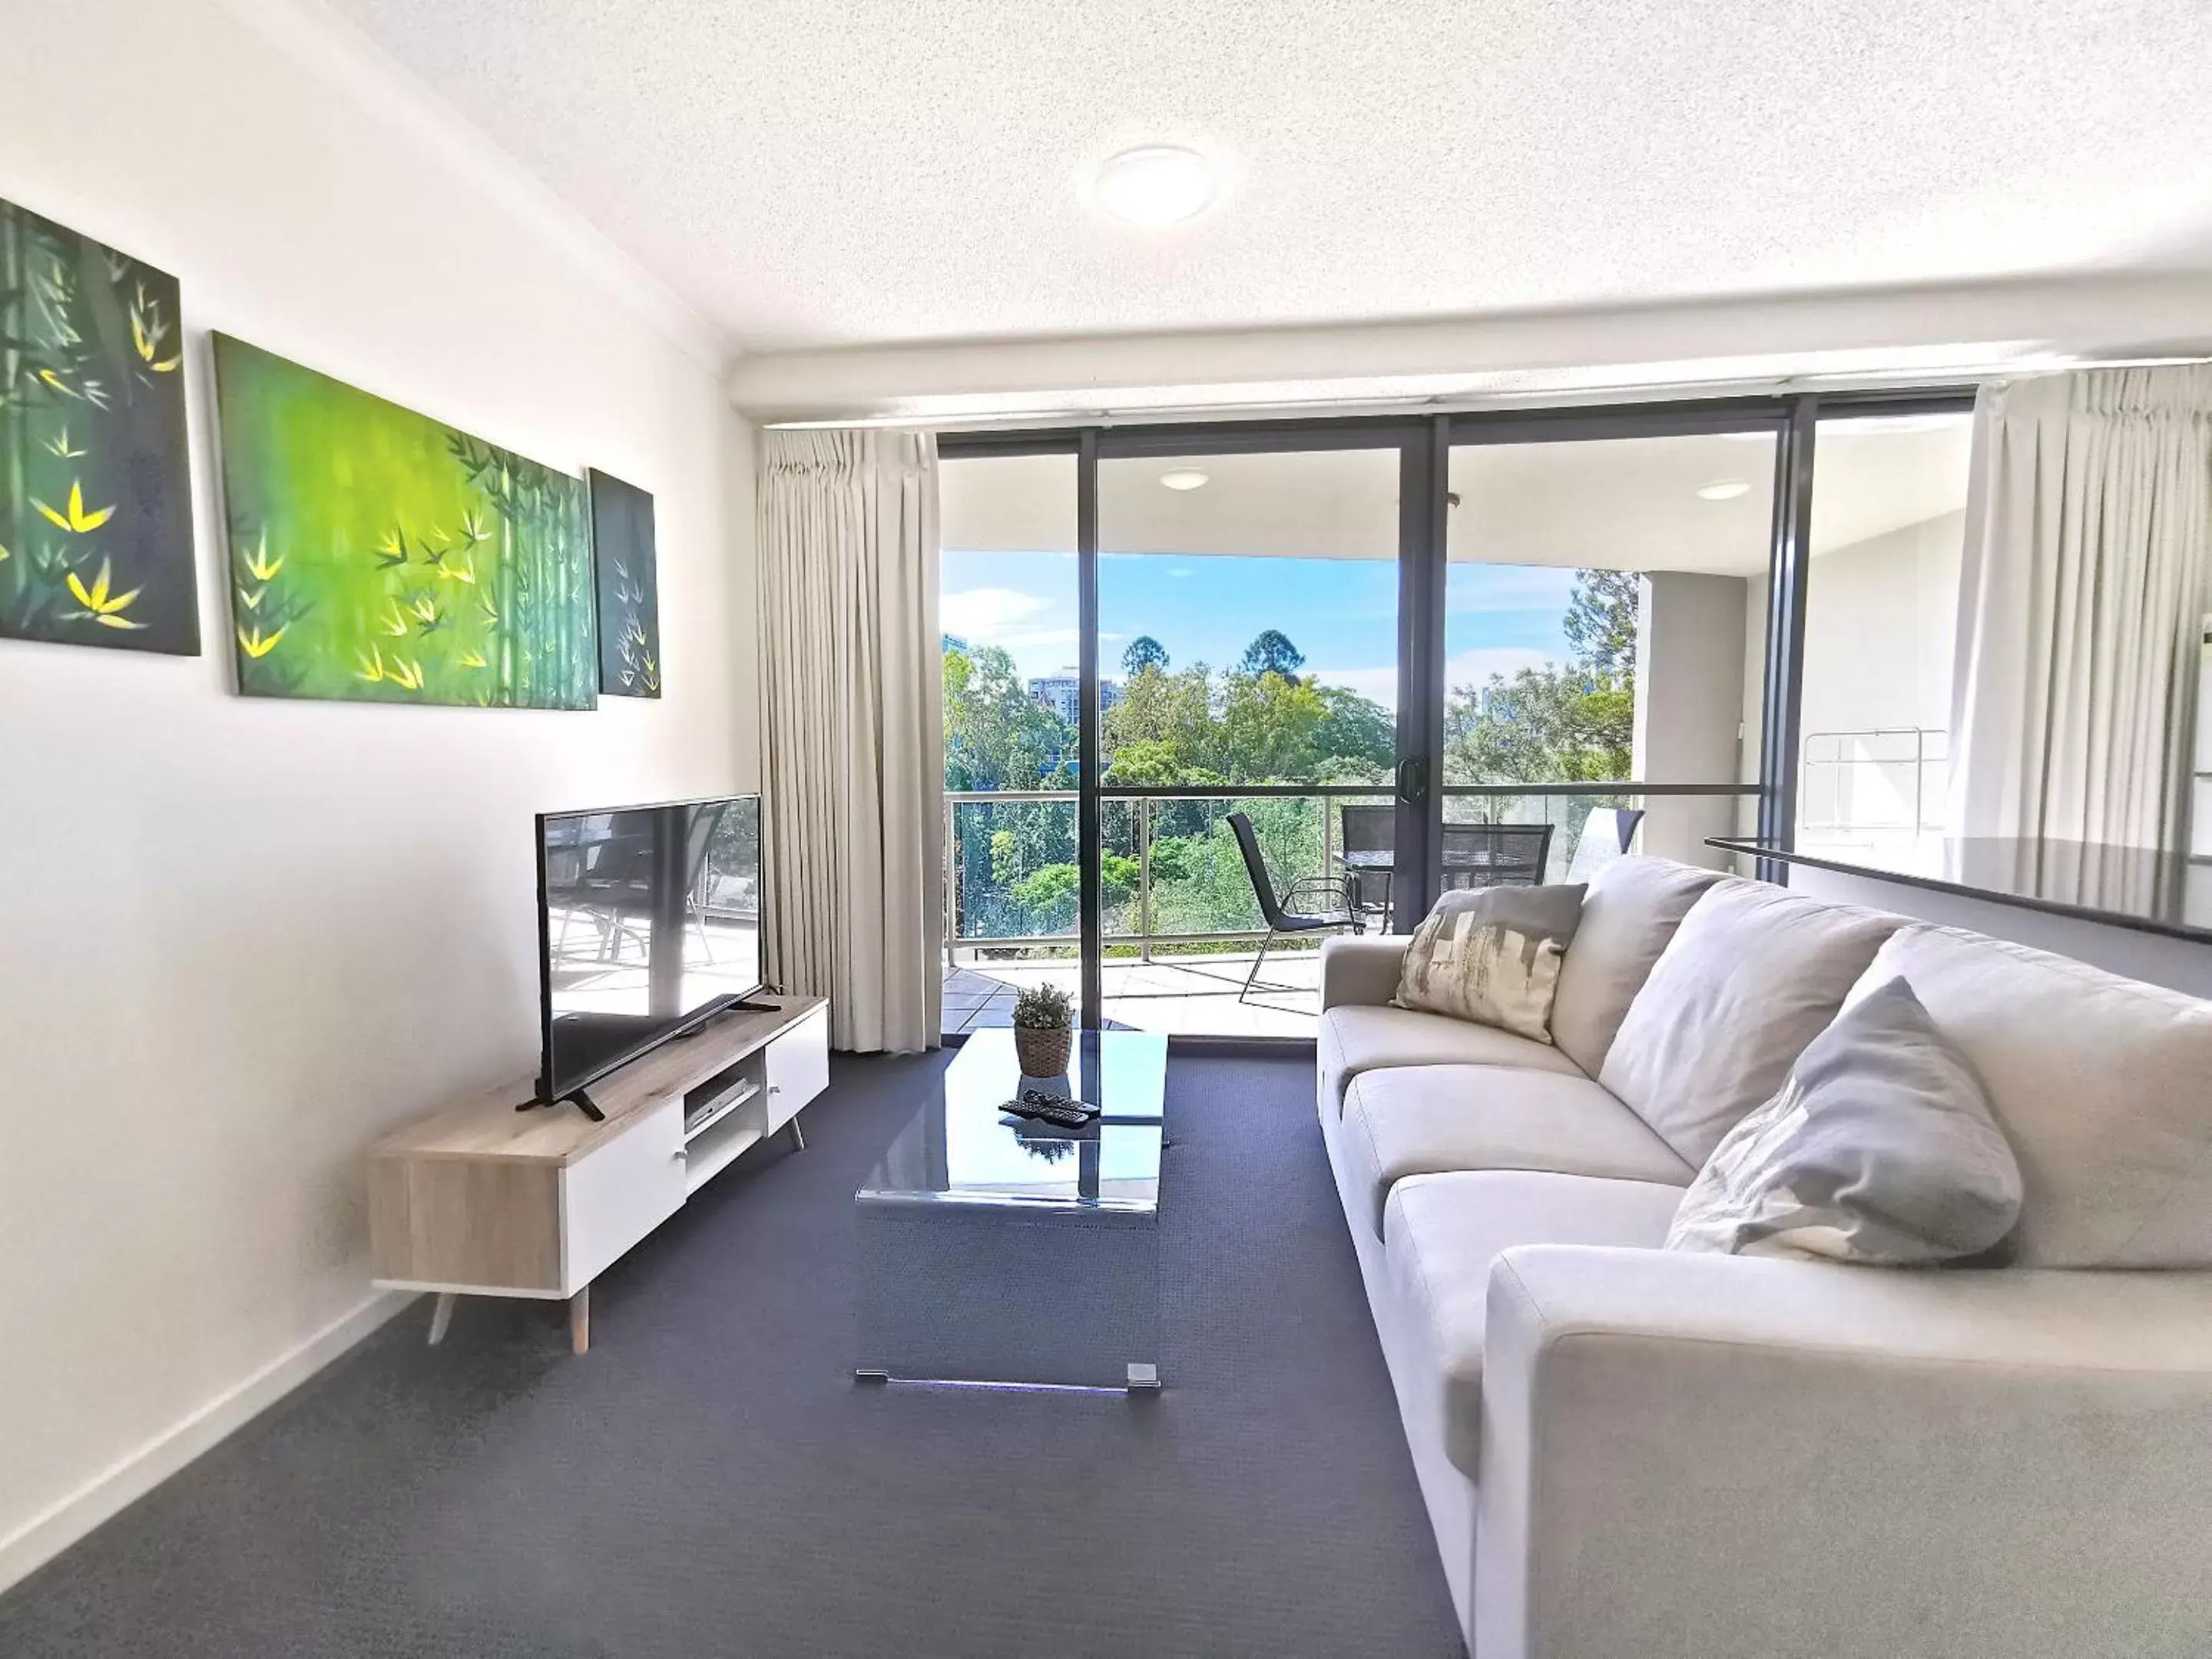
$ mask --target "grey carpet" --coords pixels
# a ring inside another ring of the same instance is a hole
[[[465,1300],[441,1348],[422,1346],[427,1301],[0,1601],[0,1653],[10,1656],[322,1656],[1087,1655],[1453,1655],[1462,1650],[1312,1113],[1310,1060],[1176,1056],[1170,1069],[1164,1216],[1165,1390],[1158,1398],[872,1388],[854,1383],[849,1197],[942,1058],[837,1060],[831,1091],[806,1112],[807,1152],[760,1151],[720,1178],[594,1287],[592,1353],[572,1359],[555,1309]]]

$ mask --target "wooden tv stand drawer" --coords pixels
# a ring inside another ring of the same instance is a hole
[[[386,1138],[369,1154],[368,1182],[372,1273],[380,1286],[438,1292],[431,1340],[442,1337],[457,1294],[568,1299],[575,1351],[588,1346],[588,1285],[684,1204],[686,1197],[767,1135],[788,1126],[798,1146],[797,1114],[828,1085],[828,1006],[822,999],[781,998],[720,1017],[608,1075],[591,1090],[605,1121],[594,1122],[573,1103],[517,1112],[532,1087],[526,1083],[464,1103]],[[685,1093],[711,1079],[730,1084],[731,1106],[686,1139]]]

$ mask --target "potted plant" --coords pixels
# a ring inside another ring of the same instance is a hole
[[[1073,1044],[1073,1005],[1069,994],[1057,987],[1045,984],[1025,988],[1018,994],[1012,1018],[1016,1051],[1024,1076],[1050,1079],[1066,1074]]]

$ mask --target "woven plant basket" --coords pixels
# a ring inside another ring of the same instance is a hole
[[[1065,1074],[1072,1051],[1073,1033],[1070,1030],[1016,1026],[1012,1029],[1018,1058],[1024,1075],[1036,1078],[1051,1078]]]

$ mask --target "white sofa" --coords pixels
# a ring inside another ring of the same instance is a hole
[[[1323,949],[1317,1095],[1324,1136],[1453,1598],[1474,1659],[2092,1655],[2212,1655],[2212,1006],[2052,956],[1650,859],[1611,865],[1593,885],[1561,972],[1550,1045],[1390,1006],[1404,939],[1337,939]],[[2020,1160],[2027,1194],[2008,1267],[1912,1271],[1663,1251],[1680,1193],[1721,1133],[1771,1091],[1851,992],[1901,974],[1972,1064]]]

